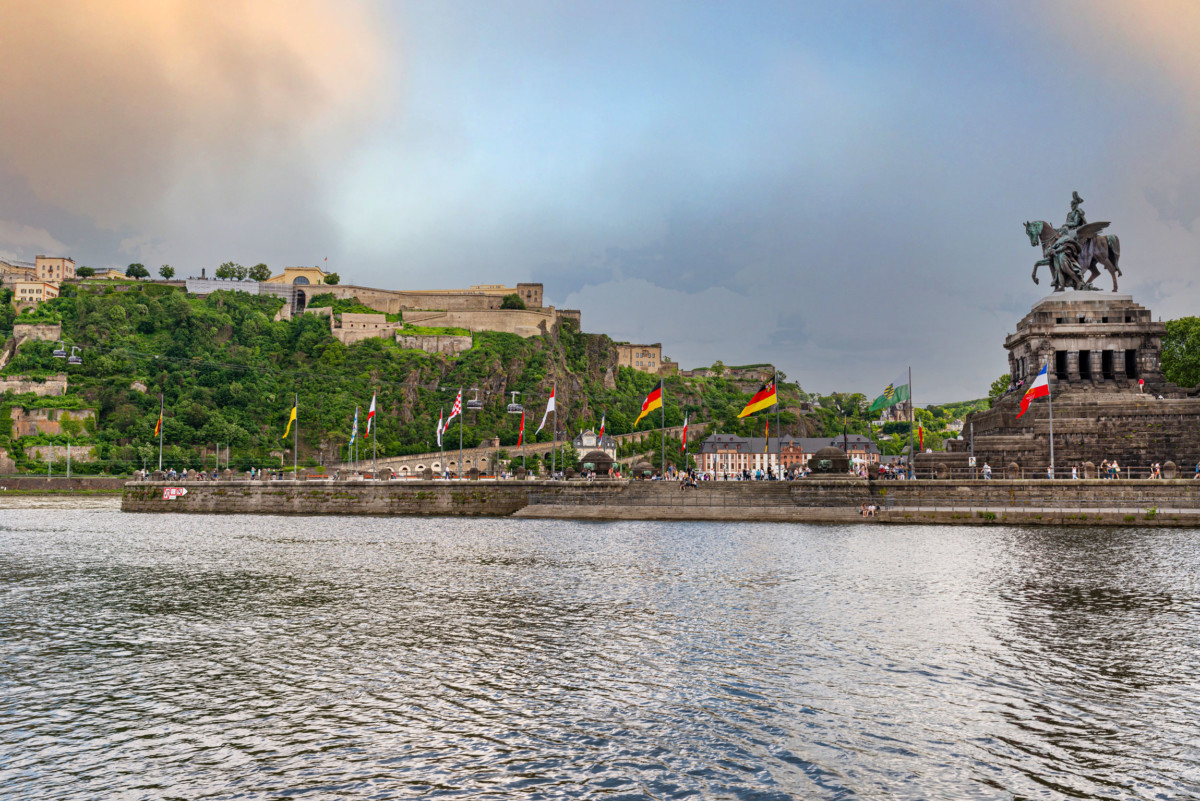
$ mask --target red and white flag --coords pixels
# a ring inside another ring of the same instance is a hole
[[[681,436],[682,443],[681,446],[681,452],[687,453],[687,445],[688,423],[687,418],[685,415]]]
[[[535,432],[535,436],[544,428],[547,418],[555,409],[555,403],[556,383],[552,389],[552,391],[543,418],[539,427]]]
[[[455,417],[460,415],[462,411],[462,390],[460,387],[455,401],[452,407],[449,417],[446,419],[443,431],[447,429],[450,423]]]
[[[366,432],[369,436],[372,430],[373,422],[376,412],[376,393],[373,394],[366,420]]]
[[[1020,404],[1020,411],[1017,415],[1017,419],[1026,412],[1031,401],[1039,397],[1048,397],[1050,394],[1050,390],[1047,371],[1048,365],[1045,365],[1039,373],[1023,397]]]
[[[523,436],[525,428],[525,411],[522,409],[517,447],[521,447],[523,440]]]
[[[599,438],[602,446],[602,441],[605,434],[605,416],[606,415],[602,414],[602,420],[601,425],[599,429]]]
[[[437,443],[440,449],[442,445],[443,427],[443,410],[439,408],[439,418],[437,422]]]

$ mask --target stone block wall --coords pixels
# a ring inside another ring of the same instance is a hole
[[[58,342],[61,338],[61,324],[39,323],[35,324],[29,323],[16,323],[13,328],[14,336],[19,342],[28,340]]]
[[[15,405],[10,413],[13,426],[12,433],[13,437],[34,436],[40,433],[55,435],[62,433],[61,423],[65,419],[77,420],[83,423],[88,420],[95,421],[95,410],[89,409],[26,409]]]
[[[0,394],[10,391],[17,394],[33,393],[41,397],[60,396],[65,394],[68,382],[67,374],[57,374],[48,377],[43,380],[34,379],[27,376],[8,376],[0,378]]]
[[[473,338],[469,336],[423,335],[405,335],[402,331],[398,331],[395,336],[396,343],[403,348],[420,350],[430,353],[441,353],[449,355],[454,355],[469,350],[473,344]]]
[[[527,338],[549,334],[557,330],[559,317],[554,307],[535,310],[510,310],[496,309],[465,311],[409,311],[404,314],[405,323],[425,327],[457,327],[473,331],[495,331],[514,334]]]
[[[24,451],[28,457],[36,461],[47,462],[52,451],[54,463],[65,463],[67,459],[68,448],[64,446],[52,445],[27,446]],[[73,445],[70,449],[71,462],[94,462],[97,458],[92,447],[88,446],[79,446]]]

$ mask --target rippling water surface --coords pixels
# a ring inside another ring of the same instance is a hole
[[[1194,798],[1200,796],[1199,534],[1191,531],[761,525],[125,515],[110,508],[0,508],[0,794],[7,798],[686,798]]]

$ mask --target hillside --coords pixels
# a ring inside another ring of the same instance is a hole
[[[472,349],[455,357],[399,348],[392,341],[373,339],[346,346],[331,336],[327,318],[309,315],[273,322],[282,301],[235,292],[220,292],[198,299],[171,287],[148,284],[117,291],[111,287],[81,290],[65,285],[63,296],[42,304],[37,316],[62,321],[64,343],[80,346],[83,365],[68,367],[53,355],[54,343],[25,342],[2,374],[42,376],[68,371],[68,396],[98,410],[96,431],[80,431],[82,443],[95,448],[97,463],[77,468],[125,472],[158,461],[154,430],[160,391],[165,400],[164,461],[172,466],[201,467],[216,443],[231,444],[234,468],[277,465],[291,441],[281,438],[294,395],[300,398],[300,459],[308,464],[337,462],[344,455],[356,404],[365,412],[373,391],[378,391],[380,455],[397,455],[435,449],[438,408],[449,409],[458,387],[478,388],[484,408],[465,417],[464,441],[472,443],[497,435],[505,446],[516,443],[519,418],[505,412],[512,390],[527,407],[527,432],[537,429],[550,389],[557,379],[560,428],[573,434],[606,416],[610,433],[628,433],[644,398],[658,378],[627,368],[619,368],[610,338],[566,329],[557,336],[528,339],[501,333],[477,333]],[[679,425],[687,414],[693,422],[716,422],[723,432],[761,435],[762,421],[735,419],[748,397],[736,383],[715,374],[697,378],[671,377],[665,383],[667,425]],[[799,411],[799,388],[782,385],[784,430],[801,436],[819,433]],[[65,441],[64,435],[11,439],[8,431],[0,434],[19,461],[27,444]],[[35,405],[64,400],[9,397],[5,403]],[[639,427],[650,432],[658,425],[658,413]],[[548,427],[535,439],[549,441]],[[23,467],[39,467],[24,458]]]

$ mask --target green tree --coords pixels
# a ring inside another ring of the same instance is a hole
[[[1185,317],[1166,322],[1166,334],[1162,343],[1162,370],[1168,380],[1182,387],[1189,388],[1200,385],[1200,317]]]
[[[271,272],[268,266],[264,263],[259,263],[248,269],[248,275],[251,280],[262,282],[268,280],[271,276]]]
[[[326,274],[324,278],[324,283],[331,285],[336,285],[340,282],[340,277],[338,273],[335,272]]]
[[[526,309],[526,305],[519,295],[514,292],[503,297],[500,309],[515,309],[522,310]]]
[[[248,269],[240,264],[235,264],[233,267],[233,276],[236,280],[241,281],[246,279],[248,275]]]
[[[175,270],[170,264],[164,264],[159,269],[159,273],[162,278],[166,280],[169,280],[175,276]]]
[[[216,277],[222,279],[231,279],[235,277],[235,269],[240,266],[232,262],[226,262],[219,265],[215,273]]]
[[[147,278],[150,276],[150,272],[141,263],[133,263],[127,266],[126,276],[138,279]]]
[[[95,269],[87,266],[81,266],[76,269],[76,276],[80,278],[85,278],[95,276]]]
[[[1011,383],[1011,378],[1008,373],[1004,373],[991,383],[988,395],[989,409],[998,398],[1008,391]]]

